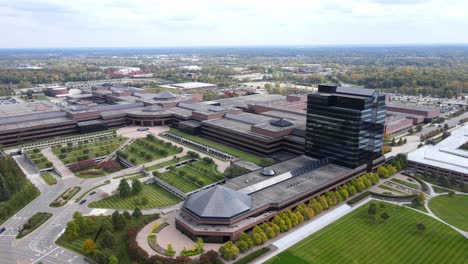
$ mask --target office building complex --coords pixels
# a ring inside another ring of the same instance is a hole
[[[368,163],[369,169],[372,165],[372,161],[381,156],[381,149],[383,145],[383,141],[385,114],[385,97],[374,90],[336,86],[323,85],[319,85],[317,94],[308,94],[308,99],[306,137],[306,155],[317,159],[328,158],[337,164],[350,168],[355,168]]]

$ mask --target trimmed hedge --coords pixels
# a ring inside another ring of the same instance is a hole
[[[245,264],[249,263],[253,260],[257,258],[270,251],[270,248],[266,247],[263,247],[253,252],[238,260],[233,263],[234,264]]]
[[[362,200],[367,197],[371,194],[369,191],[366,191],[348,200],[347,203],[348,205],[352,205]]]

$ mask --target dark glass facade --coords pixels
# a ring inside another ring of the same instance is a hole
[[[381,149],[383,145],[384,122],[385,116],[385,95],[379,95],[377,91],[369,89],[352,88],[337,86],[319,85],[319,89],[318,93],[308,95],[307,121],[306,136],[306,155],[311,157],[320,159],[328,157],[332,163],[344,166],[350,168],[355,168],[366,164],[371,167],[372,161],[381,156]]]

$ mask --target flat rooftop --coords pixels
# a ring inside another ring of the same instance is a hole
[[[223,186],[236,190],[240,192],[249,193],[252,199],[252,209],[271,203],[282,203],[306,192],[312,192],[342,177],[349,175],[354,170],[333,164],[328,164],[300,175],[298,176],[292,176],[289,172],[302,167],[306,164],[317,160],[303,155],[265,168],[275,170],[275,176],[263,176],[261,173],[263,169],[259,170],[228,180]]]
[[[26,103],[0,105],[0,119],[2,118],[9,117],[25,115],[30,114],[43,113],[47,112],[60,111],[60,108],[51,103],[47,102],[28,102]]]
[[[468,141],[468,125],[464,125],[464,126],[451,132],[451,136],[443,140],[439,143],[435,145],[426,145],[408,154],[408,160],[411,161],[457,172],[468,175],[468,151],[461,149],[459,147]]]
[[[70,122],[76,122],[66,117],[58,117],[56,118],[50,118],[38,120],[20,122],[16,123],[4,124],[0,124],[0,131],[5,131],[17,129],[27,128],[46,125],[50,125],[54,124],[55,125],[59,123]]]
[[[414,104],[397,103],[393,102],[387,102],[387,107],[393,107],[411,110],[427,111],[431,111],[436,110],[440,107],[433,106],[429,106]]]
[[[217,86],[214,84],[199,82],[188,82],[186,83],[180,83],[164,85],[160,85],[160,87],[172,89],[179,89],[177,88],[184,89],[200,89],[208,87]]]

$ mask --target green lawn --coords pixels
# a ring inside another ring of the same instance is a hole
[[[256,164],[260,166],[266,166],[270,165],[275,162],[270,159],[266,159],[250,153],[231,147],[224,145],[214,141],[197,136],[188,134],[181,131],[177,129],[171,128],[170,133],[186,138],[190,140],[204,145],[209,147],[214,148],[242,159]]]
[[[49,168],[47,167],[51,167],[54,165],[50,166],[47,166],[46,163],[50,161],[40,152],[34,153],[34,151],[33,150],[29,150],[25,152],[27,155],[36,166],[39,170]]]
[[[85,160],[89,159],[108,155],[114,151],[122,144],[125,142],[125,138],[121,137],[114,137],[116,138],[103,139],[96,142],[89,142],[81,141],[81,144],[70,146],[70,147],[65,144],[63,144],[61,148],[57,147],[52,149],[53,153],[61,160],[66,164],[72,163],[81,160]],[[65,152],[61,152],[63,148]]]
[[[443,188],[433,185],[432,184],[432,189],[433,189],[435,193],[447,193],[451,191],[451,190]]]
[[[468,243],[462,235],[440,222],[430,217],[407,208],[385,203],[385,209],[379,208],[379,211],[385,210],[391,217],[385,223],[373,223],[367,215],[368,204],[357,209],[336,222],[314,234],[265,263],[360,263],[449,263],[453,264],[460,263],[465,263],[468,258]],[[424,233],[419,233],[415,227],[418,222],[423,223],[427,228]]]
[[[448,223],[453,225],[465,231],[468,231],[468,195],[454,195],[453,197],[449,197],[449,195],[442,195],[436,197],[429,200],[429,206],[430,210],[440,218]]]
[[[379,185],[378,187],[382,189],[390,191],[395,194],[397,195],[400,194],[408,195],[408,194],[398,190],[386,185]]]
[[[122,198],[117,195],[105,198],[101,200],[90,203],[88,207],[95,208],[125,209],[134,209],[135,207],[139,207],[142,209],[160,208],[176,204],[180,202],[180,199],[175,196],[164,189],[158,185],[154,184],[143,184],[143,188],[142,192],[137,195],[131,196],[126,198]],[[141,198],[147,197],[148,201],[145,205],[141,204]]]
[[[394,178],[393,178],[390,180],[394,182],[405,186],[411,188],[418,190],[419,190],[419,185],[415,183],[413,183],[406,181]]]
[[[177,159],[174,159],[157,164],[146,168],[147,171],[152,171],[169,166],[176,164],[183,161],[191,159],[191,157],[187,156],[183,156],[176,160]]]
[[[198,189],[202,187],[202,186],[190,181],[184,177],[182,177],[172,172],[169,171],[164,173],[160,174],[158,178],[162,179],[162,180],[171,185],[175,187],[181,191],[187,193]]]
[[[164,144],[160,144],[147,138],[140,138],[133,142],[122,151],[128,156],[126,159],[136,165],[147,163],[152,161],[174,155],[180,152],[175,149]],[[142,155],[142,153],[148,154],[149,158]],[[158,151],[164,151],[164,154]],[[134,159],[134,162],[131,160]]]
[[[40,176],[46,183],[50,185],[54,185],[58,183],[57,182],[56,178],[51,175],[50,173],[46,172],[42,173],[41,172]]]
[[[217,164],[209,164],[203,161],[204,160],[200,160],[177,168],[174,172],[168,171],[160,174],[158,177],[167,183],[186,193],[196,190],[202,187],[219,181],[223,179],[223,174],[217,171]]]

